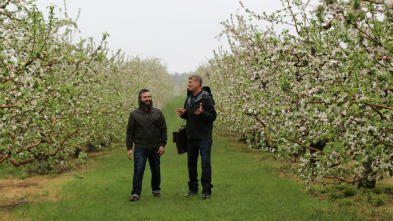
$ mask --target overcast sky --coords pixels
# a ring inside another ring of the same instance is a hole
[[[221,22],[229,18],[231,14],[235,14],[240,7],[239,0],[110,0],[67,0],[68,16],[75,19],[80,8],[81,13],[77,22],[83,38],[92,37],[98,42],[105,31],[109,34],[108,47],[114,51],[120,49],[130,56],[139,56],[143,58],[152,57],[158,57],[166,64],[170,73],[180,73],[194,71],[202,63],[213,57],[213,51],[221,45],[225,45],[225,41],[219,41],[216,37],[223,29]],[[277,0],[243,0],[244,5],[255,12],[270,11],[281,8],[281,2]],[[46,6],[53,4],[63,9],[64,5],[64,0],[39,0],[35,3],[43,11],[47,11]],[[56,14],[60,12],[55,9]]]

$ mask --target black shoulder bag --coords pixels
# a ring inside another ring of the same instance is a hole
[[[173,133],[173,142],[176,143],[176,147],[177,147],[178,154],[182,154],[186,152],[187,152],[186,143],[187,145],[187,136],[186,127],[183,123],[183,125],[175,131]]]

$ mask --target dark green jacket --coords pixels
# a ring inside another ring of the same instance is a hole
[[[140,148],[152,149],[161,146],[165,147],[167,140],[167,128],[165,119],[163,113],[159,109],[152,107],[148,113],[139,107],[130,113],[129,118],[127,129],[127,133],[126,142],[127,150],[132,150],[133,146]]]

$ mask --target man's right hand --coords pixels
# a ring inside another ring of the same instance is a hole
[[[181,109],[177,108],[176,110],[176,114],[178,117],[184,114],[186,111],[185,109]]]
[[[130,161],[133,156],[133,151],[132,150],[128,150],[127,154],[129,159]]]

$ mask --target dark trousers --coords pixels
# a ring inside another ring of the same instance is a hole
[[[141,195],[143,177],[145,169],[147,158],[149,161],[150,167],[152,175],[151,182],[152,193],[159,193],[160,191],[161,174],[160,173],[160,158],[158,154],[158,148],[150,149],[140,148],[136,147],[134,151],[134,166],[133,185],[133,189],[131,193],[133,195],[135,194],[139,196]]]
[[[202,140],[188,139],[187,142],[187,150],[188,164],[189,180],[188,184],[189,186],[189,190],[196,192],[198,191],[198,174],[197,170],[198,158],[200,152],[201,158],[201,164],[202,170],[201,183],[203,188],[202,192],[211,194],[211,189],[213,186],[211,183],[212,178],[211,161],[211,149],[212,143],[207,141]]]

